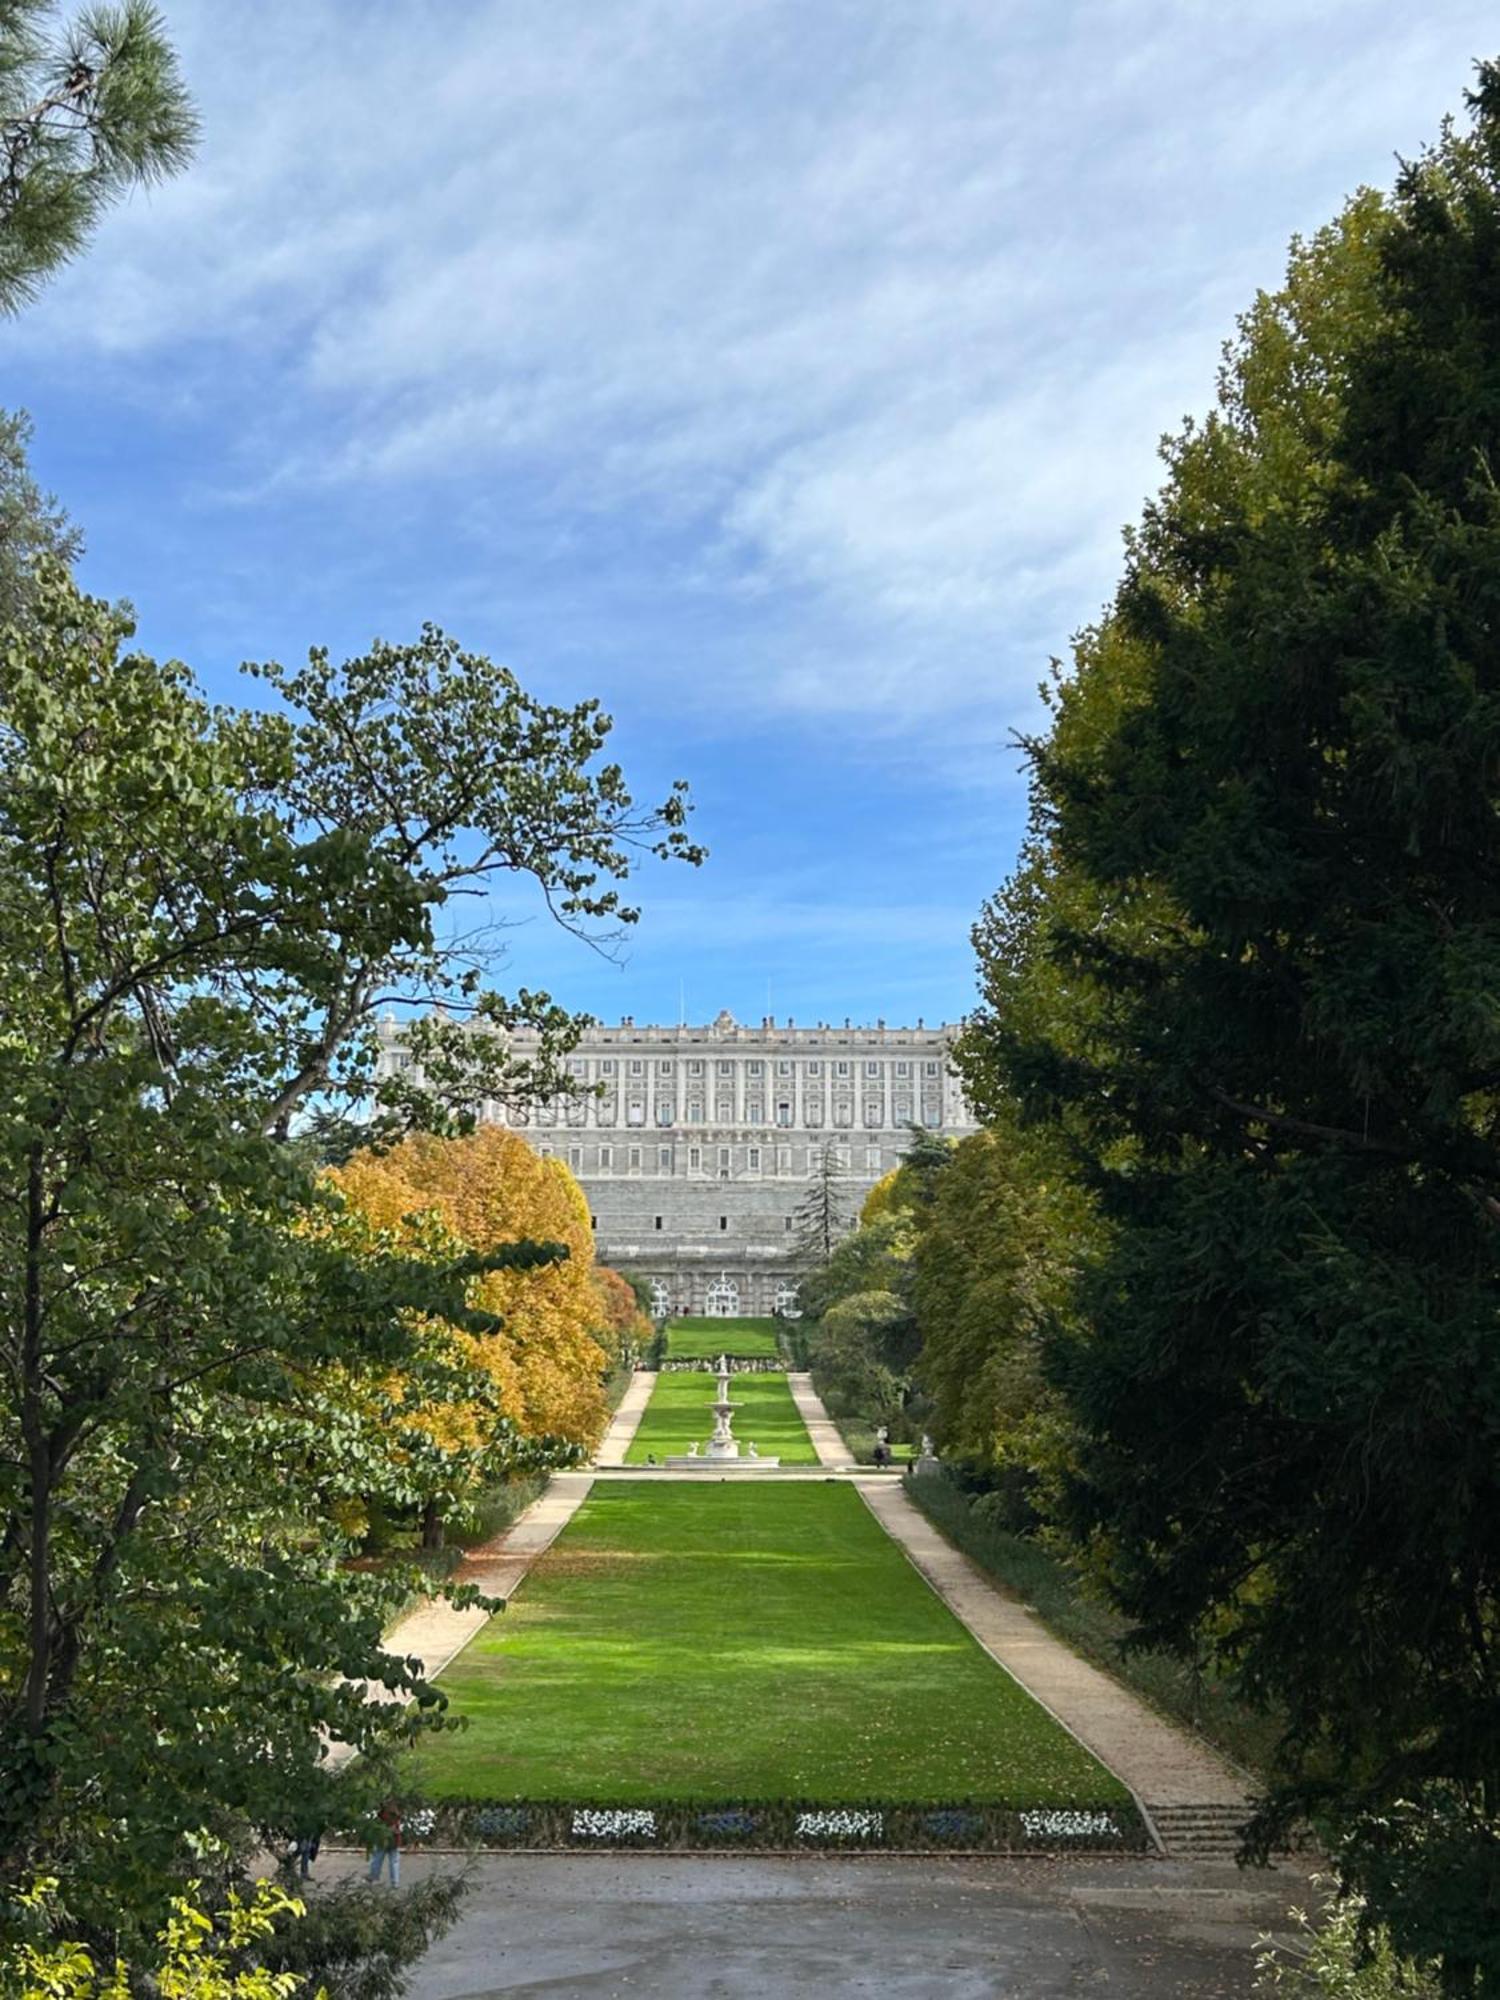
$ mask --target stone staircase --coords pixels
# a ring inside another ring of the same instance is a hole
[[[1239,1844],[1239,1828],[1249,1816],[1248,1805],[1196,1804],[1147,1805],[1167,1857],[1190,1860],[1233,1861]]]

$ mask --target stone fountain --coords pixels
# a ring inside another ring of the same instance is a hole
[[[712,1471],[747,1471],[779,1466],[779,1456],[758,1456],[754,1443],[750,1444],[746,1455],[742,1457],[739,1443],[732,1434],[733,1411],[739,1407],[729,1396],[730,1371],[727,1356],[721,1355],[717,1364],[717,1395],[712,1407],[715,1417],[714,1431],[702,1451],[694,1444],[686,1455],[669,1455],[665,1461],[667,1468]]]

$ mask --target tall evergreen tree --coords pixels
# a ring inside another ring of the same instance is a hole
[[[849,1206],[837,1149],[826,1141],[816,1151],[807,1187],[795,1212],[795,1253],[801,1260],[818,1265],[827,1264],[849,1224]]]
[[[1217,410],[1168,445],[1166,486],[1129,542],[1127,572],[1108,617],[1080,640],[1049,740],[1032,745],[1037,819],[1027,866],[980,926],[989,1007],[972,1026],[966,1060],[982,1109],[1014,1093],[1066,1137],[1098,1197],[1105,1240],[1082,1281],[1079,1329],[1053,1335],[1049,1366],[1079,1426],[1074,1528],[1106,1553],[1115,1590],[1147,1639],[1190,1649],[1205,1632],[1248,1689],[1286,1717],[1258,1842],[1313,1811],[1405,1951],[1440,1958],[1453,1993],[1500,1985],[1500,873],[1500,69],[1481,67],[1470,132],[1449,128],[1385,199],[1359,195],[1336,224],[1294,249],[1285,288],[1256,302],[1226,356]]]
[[[124,0],[118,5],[89,5],[68,23],[56,22],[53,0],[0,0],[0,313],[13,313],[36,295],[48,276],[82,250],[107,208],[138,187],[167,177],[184,167],[194,148],[198,124],[158,11],[148,0]]]

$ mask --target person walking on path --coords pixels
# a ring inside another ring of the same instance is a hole
[[[382,1830],[369,1850],[369,1865],[368,1880],[378,1883],[384,1863],[389,1862],[389,1877],[392,1888],[399,1886],[402,1822],[399,1809],[393,1801],[387,1800],[379,1809],[377,1816]]]

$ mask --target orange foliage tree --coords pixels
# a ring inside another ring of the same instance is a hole
[[[423,1433],[446,1455],[455,1474],[482,1477],[487,1444],[529,1440],[558,1462],[597,1444],[607,1416],[602,1381],[615,1344],[593,1252],[591,1223],[583,1192],[561,1161],[537,1155],[518,1134],[498,1126],[484,1126],[461,1138],[414,1136],[383,1154],[360,1153],[330,1175],[349,1203],[372,1227],[407,1243],[419,1234],[483,1258],[526,1243],[553,1247],[549,1261],[483,1271],[471,1280],[470,1302],[487,1320],[479,1333],[451,1325],[433,1328],[433,1339],[458,1371],[469,1370],[467,1395],[462,1372],[451,1375],[448,1390],[404,1411],[406,1425]],[[427,1540],[445,1498],[434,1489],[425,1503]]]
[[[615,1366],[632,1365],[643,1347],[651,1341],[654,1331],[651,1320],[642,1309],[635,1290],[621,1274],[606,1266],[595,1265],[593,1276],[601,1317],[599,1337],[606,1347]]]

